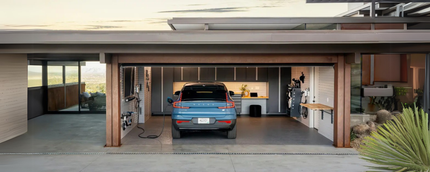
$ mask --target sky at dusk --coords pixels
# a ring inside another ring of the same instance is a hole
[[[347,10],[349,5],[342,3],[316,4],[306,4],[304,0],[198,0],[90,0],[0,0],[0,29],[5,30],[32,29],[30,30],[171,30],[167,24],[167,20],[175,17],[325,17],[334,16]]]

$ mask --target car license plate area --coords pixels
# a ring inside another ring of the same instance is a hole
[[[210,122],[210,118],[198,118],[198,124],[209,124]]]

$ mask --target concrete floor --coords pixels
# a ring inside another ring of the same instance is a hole
[[[122,147],[104,148],[105,140],[105,115],[101,114],[63,114],[59,115],[46,115],[38,117],[29,121],[27,133],[21,136],[0,144],[0,171],[138,171],[225,171],[229,172],[268,171],[366,171],[365,166],[369,164],[359,158],[356,151],[352,149],[337,149],[332,146],[330,141],[307,127],[286,117],[253,118],[241,117],[239,121],[239,131],[237,140],[225,139],[224,134],[215,132],[189,133],[182,139],[172,141],[170,134],[170,125],[166,126],[165,131],[161,138],[150,140],[136,138],[139,131],[135,129],[124,138]],[[148,130],[146,134],[157,134],[161,128],[161,117],[154,117],[145,126]],[[277,129],[277,132],[269,131],[269,129]]]
[[[157,141],[139,138],[137,135],[143,131],[137,128],[134,129],[121,140],[124,145],[147,145],[156,144],[191,145],[332,145],[332,141],[319,134],[316,130],[309,128],[297,121],[291,118],[282,116],[272,116],[257,118],[246,116],[242,116],[237,118],[238,134],[236,139],[226,139],[226,133],[217,131],[190,132],[183,134],[181,139],[172,139],[171,134],[171,118],[167,115],[165,123],[165,128],[163,133]],[[146,129],[144,136],[150,134],[158,134],[161,130],[163,122],[163,117],[159,116],[153,116],[144,124],[140,124],[140,126]]]
[[[28,121],[28,132],[22,135],[2,143],[0,143],[0,152],[78,152],[94,152],[103,151],[103,147],[105,144],[105,127],[106,123],[104,114],[50,114],[37,117]]]
[[[29,171],[36,172],[43,171],[92,172],[120,171],[123,172],[129,171],[156,172],[181,171],[196,172],[206,171],[207,172],[242,172],[265,171],[277,172],[294,171],[316,171],[320,172],[331,171],[329,172],[338,171],[359,172],[368,170],[365,166],[369,164],[355,156],[343,156],[321,155],[312,156],[306,155],[295,155],[291,156],[275,155],[0,155],[0,171],[17,172],[24,172]]]
[[[135,152],[146,153],[150,152],[175,153],[187,152],[212,153],[318,153],[347,154],[358,154],[354,149],[337,149],[332,146],[332,142],[327,139],[312,129],[306,127],[298,122],[286,117],[266,117],[260,118],[240,117],[238,121],[238,139],[226,139],[224,133],[214,132],[187,133],[183,138],[176,140],[172,140],[170,130],[170,117],[166,117],[166,124],[164,132],[160,138],[156,139],[142,139],[137,137],[140,130],[136,129],[132,130],[128,135],[123,138],[121,147],[105,148],[105,114],[62,114],[60,115],[44,115],[30,120],[28,124],[28,132],[25,134],[0,144],[0,153],[27,153],[78,152]],[[150,134],[159,134],[162,124],[162,117],[153,117],[147,122],[145,135]]]

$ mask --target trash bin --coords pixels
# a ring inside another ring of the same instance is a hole
[[[261,106],[259,105],[250,105],[250,110],[249,110],[251,118],[252,117],[261,117]]]

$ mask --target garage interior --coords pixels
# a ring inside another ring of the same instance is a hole
[[[137,63],[138,59],[149,55],[117,55],[122,59],[134,61],[131,63],[121,63],[120,71],[121,125],[121,145],[171,144],[176,145],[299,145],[319,145],[332,146],[334,133],[333,120],[335,72],[332,59],[325,63],[280,63],[276,64],[234,63],[218,63],[214,64],[208,63],[189,64],[161,63]],[[217,131],[204,131],[188,132],[180,139],[172,139],[170,114],[172,109],[165,100],[169,97],[176,99],[174,92],[180,90],[184,84],[189,82],[223,82],[229,90],[235,92],[234,98],[238,115],[238,138],[230,140],[225,137],[225,133]],[[326,110],[309,110],[306,114],[302,114],[302,110],[296,108],[295,114],[290,114],[288,94],[288,87],[294,80],[299,81],[304,95],[301,100],[296,100],[299,104],[312,102],[323,104],[331,108]],[[137,123],[146,131],[140,136],[157,135],[163,130],[163,114],[167,115],[162,135],[155,141],[148,139],[142,139],[137,136],[143,131],[136,127]],[[251,117],[249,111],[250,105],[261,105],[261,117]],[[243,96],[240,89],[243,85],[247,85],[249,96]],[[239,57],[246,56],[253,58],[258,56],[246,55],[235,55]],[[138,94],[141,101],[136,101]],[[217,55],[207,55],[212,58]],[[190,55],[191,59],[197,55]],[[304,55],[295,55],[299,57]]]
[[[311,90],[315,90],[315,80],[325,86],[327,90],[319,90],[322,96],[321,100],[329,101],[329,104],[333,102],[334,91],[333,87],[334,81],[334,73],[333,64],[326,66],[297,66],[293,65],[280,67],[270,66],[259,66],[242,64],[237,67],[226,65],[219,65],[215,66],[206,64],[197,66],[155,66],[151,67],[139,66],[123,66],[121,76],[122,96],[121,107],[123,116],[127,111],[136,112],[127,119],[138,120],[137,114],[139,114],[139,126],[144,127],[146,132],[142,135],[157,135],[163,127],[163,114],[170,116],[172,108],[166,101],[167,97],[177,98],[174,92],[179,91],[186,82],[223,82],[229,90],[235,92],[234,98],[238,117],[239,136],[234,141],[224,138],[225,133],[215,131],[187,132],[183,138],[172,140],[170,131],[171,121],[167,116],[163,135],[158,140],[164,144],[239,144],[310,145],[332,145],[332,125],[328,114],[326,119],[314,118],[315,114],[320,116],[320,112],[311,112],[305,117],[299,113],[295,114],[295,118],[290,117],[288,107],[287,89],[293,78],[297,81],[303,75],[302,89],[310,94]],[[124,128],[122,130],[122,144],[147,144],[151,142],[136,137],[143,131],[135,127],[138,122],[132,122],[131,126],[124,125],[124,120],[122,120]],[[249,112],[250,105],[260,105],[262,117],[250,117]],[[252,95],[256,93],[255,97],[247,96],[242,97],[240,89],[243,83]],[[136,107],[137,100],[128,101],[124,100],[136,97],[135,93],[140,95],[139,108]],[[130,92],[131,84],[140,87],[140,93]],[[303,103],[313,101],[308,94],[303,100],[297,100]],[[315,70],[320,75],[315,78]],[[129,80],[134,77],[134,81]],[[313,124],[316,120],[317,125]]]

